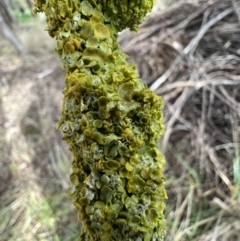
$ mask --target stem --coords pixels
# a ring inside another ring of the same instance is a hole
[[[161,97],[155,95],[139,78],[133,65],[127,63],[127,56],[121,51],[116,38],[119,31],[126,27],[136,30],[138,25],[153,5],[152,1],[119,1],[110,1],[106,1],[48,0],[36,0],[36,11],[42,11],[46,12],[49,34],[57,40],[57,51],[67,73],[62,116],[58,124],[59,128],[64,134],[63,139],[68,142],[69,148],[73,155],[71,180],[72,184],[69,193],[79,213],[79,217],[84,225],[78,240],[103,241],[139,241],[162,240],[164,233],[164,212],[166,195],[162,170],[165,162],[164,158],[156,146],[157,141],[164,131],[162,110],[163,106],[163,101]]]

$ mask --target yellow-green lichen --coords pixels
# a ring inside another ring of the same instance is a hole
[[[58,124],[64,135],[63,139],[68,142],[70,150],[73,154],[72,168],[73,172],[70,177],[72,186],[68,191],[79,213],[79,217],[83,224],[79,240],[84,241],[160,241],[164,236],[164,213],[166,194],[164,187],[164,179],[162,171],[164,163],[164,158],[156,147],[156,142],[163,133],[164,129],[162,112],[163,104],[161,97],[155,95],[138,77],[135,66],[127,63],[127,56],[122,53],[116,40],[118,32],[127,27],[133,30],[137,29],[139,24],[153,5],[153,0],[88,0],[35,0],[35,12],[46,12],[49,35],[57,39],[57,52],[67,73],[62,116]]]

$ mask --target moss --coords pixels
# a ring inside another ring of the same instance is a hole
[[[69,189],[69,193],[79,213],[79,217],[83,223],[83,227],[79,240],[100,241],[148,241],[152,240],[159,241],[164,237],[164,212],[166,195],[162,170],[165,162],[164,158],[156,147],[156,143],[164,131],[162,111],[163,107],[163,101],[161,97],[155,95],[138,77],[135,66],[127,63],[128,58],[120,49],[116,39],[118,32],[127,27],[133,30],[137,30],[139,24],[153,5],[153,1],[149,0],[112,1],[98,0],[81,1],[77,0],[35,0],[35,12],[45,12],[47,17],[48,31],[51,36],[56,38],[57,42],[56,50],[67,72],[66,83],[62,116],[58,124],[64,135],[63,139],[68,142],[70,150],[73,154],[71,181],[72,185]]]

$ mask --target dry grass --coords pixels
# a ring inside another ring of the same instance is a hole
[[[239,6],[235,0],[198,0],[180,3],[160,13],[156,12],[143,24],[139,34],[134,34],[126,31],[118,38],[125,51],[137,65],[141,76],[155,92],[163,96],[166,104],[165,113],[166,133],[160,145],[166,156],[167,164],[165,171],[168,196],[166,215],[167,221],[167,234],[166,241],[183,241],[187,240],[206,241],[233,241],[240,240],[240,94],[240,23]],[[22,26],[18,33],[23,42],[28,48],[29,54],[23,59],[19,58],[7,41],[0,39],[0,182],[0,239],[4,241],[32,241],[36,240],[51,241],[74,241],[80,228],[74,207],[68,199],[66,191],[69,184],[70,162],[71,158],[66,146],[61,140],[60,133],[55,127],[60,115],[64,77],[58,58],[54,52],[54,42],[43,32],[44,24],[34,22]]]
[[[0,83],[1,87],[0,100],[0,109],[1,113],[0,120],[1,127],[0,148],[0,177],[1,181],[0,190],[0,199],[1,203],[0,214],[0,239],[4,241],[53,240],[75,240],[80,228],[74,207],[68,199],[66,191],[69,185],[68,177],[71,171],[70,155],[61,139],[60,133],[56,129],[56,123],[60,115],[62,92],[64,85],[64,73],[54,52],[54,44],[44,31],[44,24],[33,23],[22,26],[18,33],[24,43],[28,48],[29,53],[24,59],[20,59],[6,41],[0,41],[1,48],[0,61]]]

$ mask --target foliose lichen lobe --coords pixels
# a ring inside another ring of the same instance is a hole
[[[162,112],[163,106],[162,98],[154,94],[139,78],[136,72],[135,66],[128,63],[126,55],[122,53],[116,40],[118,32],[127,27],[137,31],[138,25],[153,6],[153,0],[137,0],[123,1],[91,0],[87,1],[73,0],[35,0],[35,12],[46,12],[49,35],[57,39],[57,52],[67,73],[62,116],[58,124],[64,135],[64,139],[68,142],[70,151],[74,154],[72,164],[73,172],[70,177],[72,186],[68,191],[79,213],[79,217],[84,225],[78,240],[88,241],[161,241],[164,235],[164,214],[166,194],[164,186],[163,168],[165,161],[161,153],[156,147],[157,140],[162,136],[164,129]]]

